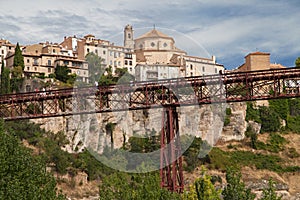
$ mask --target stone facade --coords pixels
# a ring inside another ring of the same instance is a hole
[[[245,58],[245,63],[239,67],[238,68],[237,70],[240,71],[248,71],[263,70],[276,69],[285,68],[285,67],[279,64],[271,64],[270,61],[270,53],[260,52],[249,53]]]

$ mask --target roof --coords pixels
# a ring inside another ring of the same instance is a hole
[[[152,30],[144,34],[137,38],[137,39],[148,38],[161,38],[172,39],[173,41],[173,38],[155,29],[152,29]]]
[[[262,52],[256,51],[258,52],[253,52],[248,54],[246,57],[250,56],[251,55],[270,55],[270,53]]]
[[[286,67],[280,64],[274,63],[276,64],[270,64],[270,69],[277,69],[286,68]]]

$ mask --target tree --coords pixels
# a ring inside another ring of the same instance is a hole
[[[6,94],[10,93],[10,70],[8,68],[4,67],[4,63],[2,63],[1,70],[1,87],[0,94]]]
[[[268,183],[268,187],[267,188],[263,190],[262,198],[259,200],[281,200],[282,198],[282,196],[278,197],[275,191],[274,181],[271,178]]]
[[[298,57],[295,61],[295,65],[296,67],[300,67],[300,57]]]
[[[176,193],[173,193],[161,188],[159,182],[160,179],[158,173],[134,174],[129,174],[121,172],[116,172],[104,178],[99,188],[99,193],[100,199],[105,199],[110,200],[108,199],[123,200],[143,200],[162,199],[160,200],[167,199],[171,199],[173,200],[180,199],[180,195]]]
[[[13,136],[13,133],[8,133],[4,130],[4,126],[3,121],[0,121],[0,199],[10,199],[14,200],[21,199],[43,199],[48,200],[53,199],[57,200],[66,199],[61,195],[57,195],[56,182],[53,176],[52,176],[46,172],[46,167],[44,163],[41,158],[37,156],[33,157],[30,152],[27,148],[23,147],[17,138]]]
[[[18,67],[18,66],[22,67],[22,69],[23,71],[25,66],[24,63],[24,58],[22,54],[22,52],[20,48],[19,43],[17,43],[15,50],[14,60],[13,65],[14,67]]]
[[[56,79],[61,81],[65,83],[68,83],[73,84],[75,82],[76,78],[76,74],[71,74],[70,75],[71,71],[67,66],[63,66],[57,65],[55,69],[55,77]]]
[[[101,75],[103,74],[104,70],[104,66],[102,65],[103,59],[97,55],[92,52],[93,53],[88,53],[86,56],[86,61],[88,62],[89,80],[90,83],[94,84],[94,83],[99,81]]]
[[[262,124],[261,128],[261,132],[275,132],[279,130],[281,125],[280,121],[280,117],[278,113],[277,113],[272,109],[268,107],[262,106],[259,109],[260,113],[260,117]]]
[[[190,191],[183,194],[183,200],[219,200],[221,199],[220,194],[221,196],[221,190],[216,190],[211,180],[212,180],[212,177],[206,174],[206,170],[203,166],[201,176],[200,178],[196,179],[195,183],[191,186],[190,187]]]
[[[22,85],[23,81],[23,71],[21,66],[16,66],[11,69],[11,80],[10,82],[12,91],[18,92],[20,89]]]
[[[251,193],[251,190],[246,188],[244,184],[241,180],[241,173],[231,168],[228,168],[226,172],[226,178],[227,184],[223,191],[222,190],[223,198],[225,200],[254,200],[255,196],[255,194]]]

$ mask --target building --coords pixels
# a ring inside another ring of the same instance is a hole
[[[276,69],[285,68],[287,67],[280,65],[282,64],[274,64],[270,63],[270,53],[260,52],[252,52],[254,53],[249,53],[249,54],[245,56],[245,63],[238,67],[237,70],[238,71],[248,71],[263,70]]]
[[[127,68],[129,73],[134,75],[135,73],[136,57],[132,47],[131,49],[132,44],[130,44],[133,36],[133,31],[129,25],[124,28],[124,33],[128,39],[128,43],[126,39],[126,46],[118,46],[113,43],[109,41],[100,39],[96,39],[94,35],[90,34],[87,35],[82,38],[78,38],[75,36],[69,37],[65,37],[63,42],[59,45],[68,50],[72,50],[74,55],[77,55],[79,59],[83,60],[88,53],[93,53],[97,55],[102,58],[102,63],[105,68],[112,67],[113,74],[117,68]]]
[[[6,66],[6,61],[5,59],[8,54],[14,52],[15,48],[15,45],[11,44],[8,40],[0,39],[0,65],[1,67],[3,61],[5,66]]]
[[[213,55],[212,58],[203,58],[194,56],[190,56],[184,51],[180,49],[175,46],[175,40],[171,37],[159,31],[154,28],[148,32],[135,39],[134,40],[134,47],[136,55],[137,63],[135,76],[136,76],[137,81],[143,81],[152,80],[173,78],[184,77],[199,76],[219,73],[219,71],[224,71],[224,66],[215,62],[217,61]]]
[[[84,82],[88,82],[88,63],[84,60],[79,59],[73,52],[62,48],[59,44],[54,44],[48,42],[42,43],[25,46],[22,50],[22,54],[24,58],[24,64],[25,66],[24,71],[24,75],[28,78],[35,76],[43,76],[47,77],[55,72],[55,68],[59,65],[66,66],[71,70],[71,73],[77,74],[77,80],[80,80]],[[13,67],[14,53],[11,53],[6,57],[7,67],[11,68]]]

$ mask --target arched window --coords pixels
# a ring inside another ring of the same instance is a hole
[[[131,39],[131,35],[132,34],[128,33],[128,39]]]

